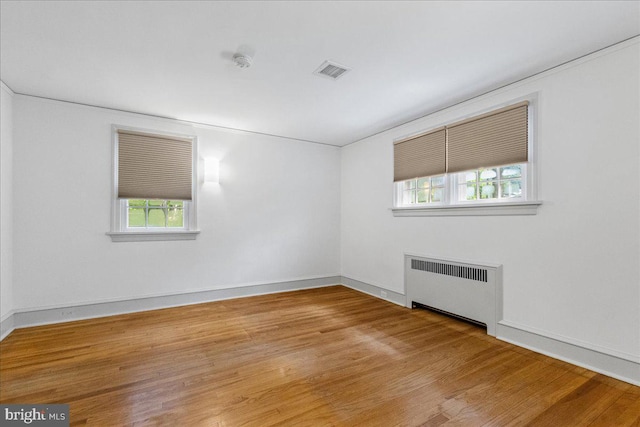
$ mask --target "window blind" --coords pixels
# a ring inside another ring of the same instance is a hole
[[[478,116],[467,119],[447,126],[447,172],[451,173],[491,166],[498,166],[526,162],[528,158],[528,101],[516,104]]]
[[[118,198],[127,198],[177,200],[192,200],[192,158],[193,141],[190,139],[125,130],[118,130]]]
[[[418,177],[444,174],[446,169],[445,148],[446,136],[444,127],[414,137],[394,142],[394,181],[401,181]]]

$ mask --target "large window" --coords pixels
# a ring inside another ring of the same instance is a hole
[[[526,164],[511,165],[478,169],[455,174],[424,177],[401,181],[396,183],[396,206],[400,207],[445,205],[464,204],[480,202],[513,202],[526,200]]]
[[[531,144],[529,127],[530,103],[526,101],[457,122],[414,136],[394,142],[394,174],[395,188],[394,207],[399,209],[422,207],[429,208],[466,207],[474,205],[512,205],[532,201],[531,182]]]
[[[196,138],[191,136],[177,135],[120,127],[114,127],[114,164],[112,210],[112,228],[109,234],[114,241],[165,240],[190,240],[195,238],[197,234],[195,217],[196,171]]]

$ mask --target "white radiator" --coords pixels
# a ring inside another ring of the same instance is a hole
[[[405,281],[407,304],[411,309],[421,305],[478,323],[485,325],[489,335],[495,336],[496,325],[502,318],[502,266],[494,264],[479,264],[441,258],[418,256],[411,254],[405,254]]]

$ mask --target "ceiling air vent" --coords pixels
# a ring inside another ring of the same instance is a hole
[[[330,78],[334,81],[349,71],[350,69],[342,65],[327,60],[322,63],[314,72],[314,74]]]

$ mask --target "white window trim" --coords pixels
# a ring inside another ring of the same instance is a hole
[[[533,93],[519,98],[510,100],[483,110],[474,112],[470,114],[447,121],[447,123],[453,123],[471,117],[479,115],[523,101],[529,101],[528,111],[529,115],[528,126],[528,153],[529,159],[526,165],[526,179],[524,183],[526,196],[525,200],[513,201],[479,200],[470,202],[460,201],[454,201],[452,192],[455,185],[457,185],[456,173],[445,174],[445,197],[443,201],[436,204],[425,204],[410,206],[398,206],[397,184],[393,186],[393,207],[390,209],[395,217],[440,216],[493,216],[516,215],[537,215],[538,207],[543,204],[538,198],[537,174],[538,169],[537,152],[538,145],[537,136],[537,127],[538,93]],[[447,124],[443,123],[433,127],[435,128]],[[406,135],[398,139],[407,139]]]
[[[198,145],[197,136],[181,134],[116,125],[112,125],[112,183],[111,206],[111,229],[107,234],[113,242],[173,241],[178,240],[195,240],[200,232],[197,228],[197,207],[198,159]],[[126,201],[118,199],[118,130],[126,130],[191,139],[193,143],[192,156],[193,154],[192,165],[193,174],[192,183],[192,200],[185,203],[184,212],[185,228],[175,229],[135,228],[127,227]]]

